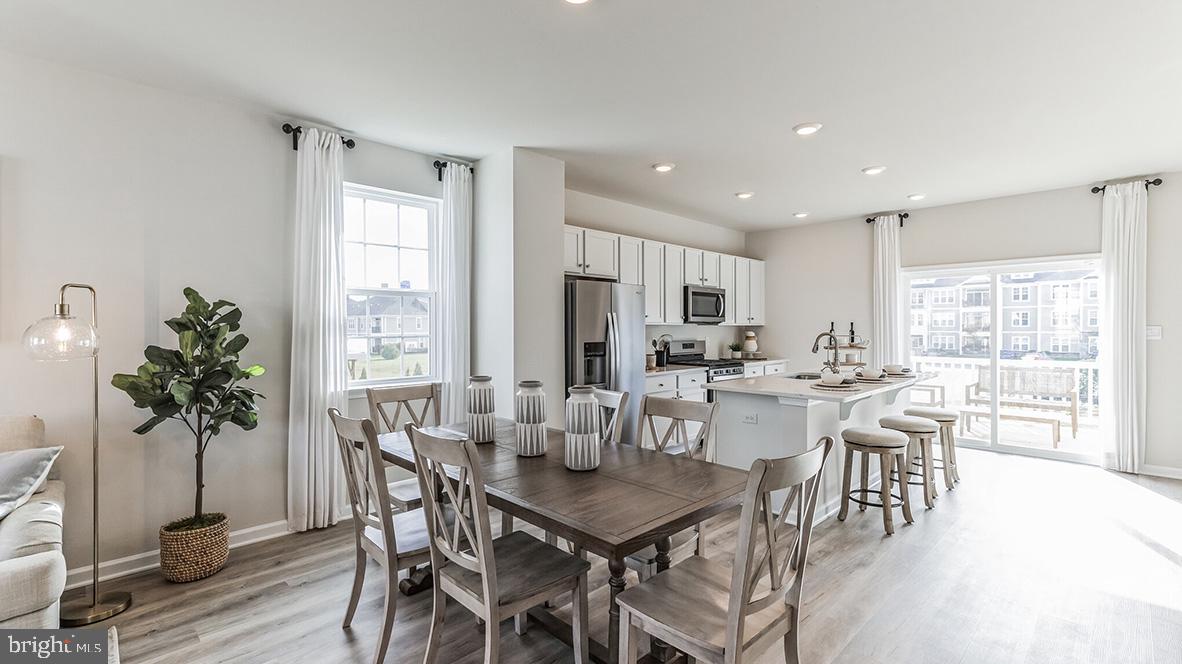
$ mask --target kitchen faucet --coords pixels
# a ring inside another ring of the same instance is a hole
[[[827,331],[820,334],[816,337],[811,353],[817,354],[821,348],[820,343],[822,339],[828,337],[829,345],[826,350],[832,350],[832,359],[828,359],[828,352],[827,359],[823,362],[823,366],[829,369],[835,374],[840,373],[839,364],[838,342],[835,334],[831,331]]]

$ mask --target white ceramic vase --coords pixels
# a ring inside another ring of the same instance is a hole
[[[743,351],[749,353],[754,353],[758,352],[758,341],[754,331],[746,331],[743,346]]]
[[[518,389],[515,398],[516,443],[518,455],[528,457],[544,455],[547,448],[545,398],[542,381],[526,380],[518,382]]]
[[[569,389],[570,395],[566,402],[565,417],[565,452],[564,461],[567,468],[576,471],[594,470],[600,463],[601,441],[598,411],[599,405],[594,396],[593,388],[586,386],[574,386]]]
[[[494,406],[494,390],[491,376],[476,375],[470,377],[470,381],[466,391],[466,408],[467,412],[469,437],[477,444],[494,442],[496,424]]]

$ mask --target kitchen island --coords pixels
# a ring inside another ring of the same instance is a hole
[[[856,426],[877,426],[879,417],[899,414],[910,405],[909,388],[916,382],[916,378],[899,378],[883,384],[860,383],[850,392],[830,391],[812,387],[816,381],[779,375],[712,383],[708,386],[720,408],[716,416],[715,461],[729,466],[747,469],[755,459],[783,457],[800,453],[814,446],[824,435],[833,437],[835,444],[825,470],[819,497],[816,518],[820,520],[836,512],[840,504],[842,459],[844,454],[840,432],[846,428]],[[877,460],[870,464],[871,487],[877,483]],[[855,466],[855,488],[861,470],[857,460]]]

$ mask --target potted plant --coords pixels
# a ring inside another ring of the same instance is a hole
[[[733,342],[728,345],[731,352],[732,359],[741,359],[743,355],[743,345],[738,342]]]
[[[138,434],[145,434],[166,420],[180,420],[194,436],[196,482],[193,514],[162,526],[159,533],[161,569],[166,579],[176,582],[192,581],[210,576],[221,569],[228,557],[229,518],[223,513],[206,513],[203,508],[203,460],[208,445],[228,423],[249,431],[257,426],[256,400],[264,396],[243,385],[244,381],[264,374],[264,368],[258,364],[239,368],[239,355],[249,342],[244,334],[230,335],[239,329],[242,312],[232,302],[217,300],[211,304],[192,288],[184,288],[188,303],[183,313],[164,322],[179,337],[177,350],[148,345],[144,353],[147,360],[134,374],[115,374],[111,381],[113,386],[129,395],[137,408],[151,409],[152,417],[134,430]]]

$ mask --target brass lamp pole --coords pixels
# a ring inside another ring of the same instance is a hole
[[[100,621],[121,613],[131,605],[131,596],[129,592],[117,591],[99,594],[99,421],[98,400],[99,390],[97,314],[97,298],[95,288],[86,284],[67,283],[59,289],[59,298],[52,316],[40,319],[26,330],[22,341],[28,353],[37,361],[65,361],[89,357],[92,362],[93,383],[92,420],[92,540],[92,581],[89,596],[63,602],[60,608],[60,622],[63,627],[85,625]],[[91,320],[88,324],[72,316],[65,298],[68,289],[81,289],[90,292],[92,304]]]

